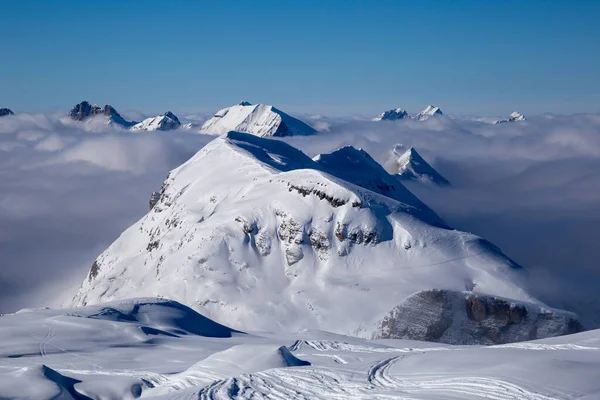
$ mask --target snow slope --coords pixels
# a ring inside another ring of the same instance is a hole
[[[508,119],[504,119],[498,120],[494,122],[496,124],[510,122],[515,122],[526,121],[526,117],[522,114],[516,111],[515,111],[510,114]]]
[[[163,115],[148,118],[139,123],[138,123],[131,127],[132,130],[137,131],[158,131],[156,130],[164,131],[171,130],[179,128],[181,124],[179,120],[172,112],[169,111]]]
[[[428,105],[426,108],[416,115],[415,114],[414,119],[421,121],[424,121],[428,119],[433,116],[439,116],[443,115],[441,110],[439,108],[432,105]]]
[[[156,299],[132,299],[123,303],[58,310],[48,309],[26,310],[0,317],[0,398],[20,400],[81,399],[123,400],[139,398],[158,399],[321,399],[522,400],[597,399],[600,395],[600,381],[596,378],[600,365],[600,331],[592,331],[556,338],[497,346],[456,346],[404,340],[366,340],[319,331],[288,332],[276,335],[267,333],[243,334],[221,327],[230,333],[223,338],[189,332],[181,321],[198,321],[201,326],[218,325],[175,302]],[[95,318],[105,312],[106,307],[123,312],[119,319]],[[143,320],[133,311],[138,304],[145,310]]]
[[[451,184],[423,159],[419,153],[412,147],[407,149],[401,145],[395,145],[391,151],[385,163],[386,169],[390,172],[397,175],[402,180],[411,180],[443,186]]]
[[[316,132],[316,130],[298,119],[292,117],[270,105],[259,104],[253,105],[243,100],[240,104],[220,110],[201,127],[200,132],[204,133],[220,135],[232,131],[244,132],[263,137],[274,136],[309,135]]]
[[[278,140],[259,138],[248,134],[231,132],[214,140],[188,161],[170,173],[161,190],[161,198],[149,213],[128,229],[96,260],[70,305],[92,304],[135,296],[162,296],[175,299],[222,323],[241,330],[288,330],[314,328],[368,337],[376,331],[381,320],[396,306],[417,291],[434,288],[481,293],[536,303],[525,291],[523,270],[487,241],[473,235],[451,229],[401,184],[397,178],[389,174],[365,152],[349,147],[311,159],[298,150]]]
[[[410,117],[406,110],[405,110],[401,108],[397,108],[395,109],[389,110],[384,112],[373,118],[373,121],[390,120],[396,120],[400,119],[409,118]]]

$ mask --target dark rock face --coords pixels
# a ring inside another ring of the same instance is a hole
[[[179,128],[181,126],[181,122],[180,121],[176,115],[169,111],[164,114],[165,118],[166,117],[161,124],[160,130],[171,130]]]
[[[14,114],[10,109],[6,108],[0,108],[0,117],[8,116],[10,115],[14,115]]]
[[[158,202],[160,200],[161,196],[160,192],[154,191],[151,195],[149,201],[149,208],[152,209]]]
[[[482,294],[433,289],[422,291],[410,296],[383,318],[372,338],[389,338],[433,341],[454,344],[468,344],[491,345],[538,339],[575,333],[584,330],[575,315],[564,311],[546,309],[534,304],[516,302]]]
[[[82,121],[91,117],[99,115],[103,115],[109,117],[111,121],[125,127],[129,127],[137,123],[132,121],[127,121],[123,118],[120,115],[112,106],[106,105],[102,108],[97,105],[91,105],[86,100],[73,107],[69,113],[69,116],[76,121]]]

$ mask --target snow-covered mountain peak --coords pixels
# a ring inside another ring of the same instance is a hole
[[[154,117],[148,118],[141,122],[135,125],[130,129],[140,131],[158,131],[156,130],[164,131],[178,129],[181,125],[180,120],[171,112],[169,111],[164,114]]]
[[[230,132],[211,142],[184,164],[170,172],[161,189],[159,198],[147,215],[129,228],[96,260],[71,304],[84,305],[136,296],[161,296],[177,300],[222,323],[240,330],[292,330],[313,328],[369,337],[381,329],[384,318],[395,318],[394,308],[401,304],[404,311],[416,302],[401,302],[419,290],[440,289],[455,291],[473,290],[482,296],[492,295],[524,301],[537,301],[523,290],[523,277],[518,266],[487,241],[470,234],[450,229],[428,208],[403,186],[397,177],[389,174],[363,150],[348,147],[312,158],[284,142],[237,132]],[[418,322],[428,329],[436,329],[437,319]],[[416,323],[419,313],[406,317]],[[456,320],[465,317],[457,307]]]
[[[408,180],[417,181],[434,184],[440,186],[445,186],[451,184],[441,175],[428,163],[427,163],[414,147],[407,148],[401,144],[397,144],[392,149],[385,164],[386,168],[392,173],[397,175],[402,180]]]
[[[510,114],[508,119],[504,119],[496,120],[493,124],[497,124],[509,122],[515,122],[526,121],[526,117],[522,114],[516,111],[515,111]]]
[[[443,115],[442,111],[439,108],[432,105],[428,105],[424,110],[419,113],[414,117],[416,120],[423,121],[433,116],[439,116]]]
[[[526,119],[524,115],[516,111],[513,111],[509,116],[509,121],[525,121]]]
[[[384,112],[373,118],[373,121],[392,120],[396,120],[403,119],[409,117],[409,115],[407,111],[401,108],[398,108],[390,110]]]
[[[216,134],[220,135],[230,131],[244,132],[263,137],[274,136],[309,135],[317,131],[305,123],[269,105],[260,104],[252,105],[246,102],[243,102],[237,105],[219,110],[213,117],[204,123],[200,130],[201,133]]]

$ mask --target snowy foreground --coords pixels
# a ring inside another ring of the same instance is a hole
[[[600,399],[600,331],[590,331],[569,336],[497,346],[455,346],[403,340],[380,340],[372,341],[318,331],[302,331],[285,335],[265,333],[241,333],[220,325],[176,302],[153,299],[136,299],[101,305],[59,310],[48,309],[28,310],[0,317],[0,399],[127,399],[136,398],[187,399],[451,399]]]

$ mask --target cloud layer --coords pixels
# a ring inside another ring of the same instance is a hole
[[[600,315],[600,301],[595,300],[595,283],[600,282],[600,265],[596,260],[595,243],[600,236],[600,115],[534,116],[525,122],[492,125],[477,121],[443,118],[424,121],[385,121],[377,122],[319,117],[308,121],[322,131],[317,136],[285,138],[288,142],[312,156],[349,145],[365,149],[382,164],[394,145],[414,146],[454,186],[443,189],[414,184],[407,185],[451,225],[486,237],[529,270],[532,290],[551,305],[570,309],[584,314],[586,324],[594,324],[594,315]],[[158,188],[169,170],[182,163],[213,137],[183,132],[137,133],[122,131],[99,120],[92,123],[76,124],[56,115],[22,115],[0,118],[0,313],[23,307],[43,305],[57,291],[65,291],[82,280],[94,258],[129,225],[147,211],[149,193]]]

